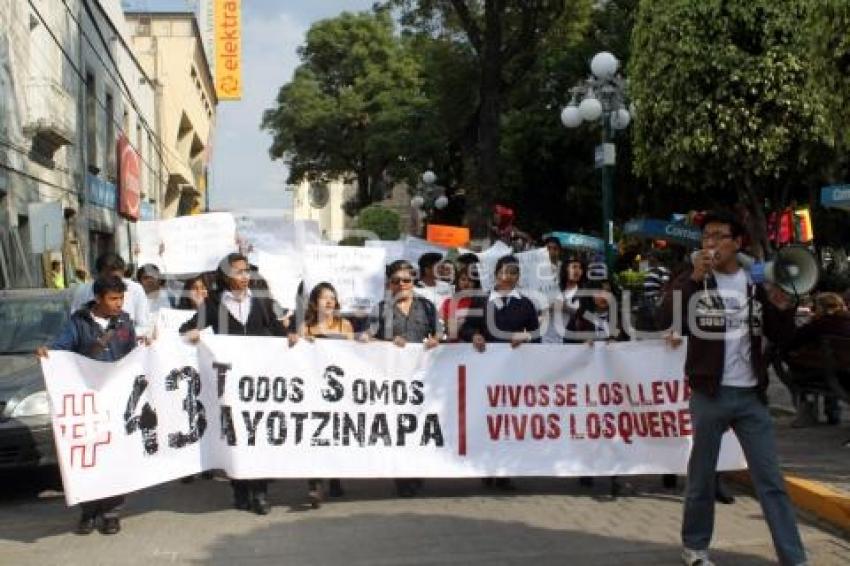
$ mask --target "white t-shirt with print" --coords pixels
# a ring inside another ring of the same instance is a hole
[[[748,278],[746,272],[740,268],[735,274],[714,273],[718,288],[724,307],[726,322],[724,367],[721,385],[735,387],[753,387],[757,385],[757,379],[753,370],[752,361],[751,340],[748,323],[749,309],[747,294]]]

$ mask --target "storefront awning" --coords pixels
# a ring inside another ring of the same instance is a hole
[[[588,251],[601,252],[604,250],[604,244],[602,239],[582,234],[566,232],[552,232],[544,235],[544,238],[553,237],[557,238],[560,242],[562,247],[568,249],[584,250]]]
[[[821,188],[821,195],[820,204],[826,208],[832,208],[850,211],[850,184],[834,185],[826,186]]]
[[[701,230],[696,226],[689,224],[669,222],[657,219],[633,219],[625,224],[624,229],[624,234],[628,236],[635,236],[650,239],[661,239],[688,247],[699,247],[701,244]]]

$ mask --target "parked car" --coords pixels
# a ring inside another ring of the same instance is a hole
[[[69,318],[70,292],[66,290],[46,289],[0,290],[0,470],[31,468],[57,464],[48,397],[40,365],[34,353],[35,349],[50,342]]]

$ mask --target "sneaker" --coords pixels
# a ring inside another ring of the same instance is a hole
[[[682,552],[682,562],[687,566],[714,566],[714,563],[709,560],[708,554],[708,550],[693,550],[685,548]]]
[[[272,507],[270,503],[268,502],[266,494],[261,492],[255,492],[252,499],[251,503],[251,507],[254,513],[258,515],[266,515],[270,513]]]

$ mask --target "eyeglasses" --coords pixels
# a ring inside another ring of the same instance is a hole
[[[409,284],[413,282],[413,279],[408,277],[407,278],[401,277],[394,277],[390,279],[391,283],[396,285],[404,283],[405,284]]]
[[[731,234],[724,233],[704,233],[702,236],[702,241],[717,241],[734,238]]]

